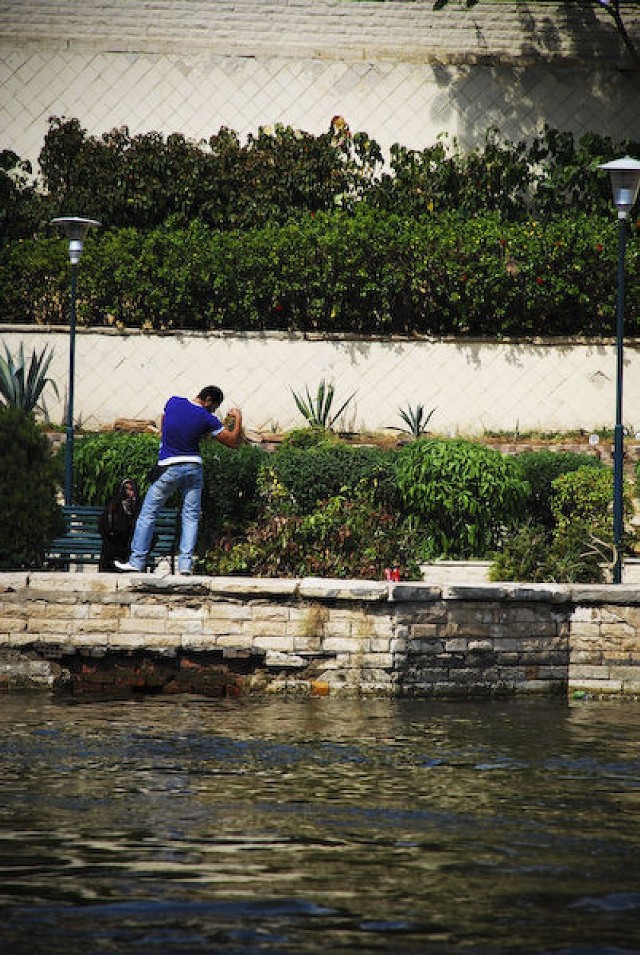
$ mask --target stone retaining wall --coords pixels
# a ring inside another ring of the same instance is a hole
[[[640,694],[640,587],[501,584],[454,586],[349,580],[303,579],[193,578],[62,573],[0,573],[0,687],[40,686],[72,693],[181,692],[227,695],[260,692],[319,694],[375,694],[432,698],[490,698],[526,695],[563,695],[576,692],[625,696]]]

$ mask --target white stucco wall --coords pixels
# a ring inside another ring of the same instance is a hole
[[[342,430],[378,431],[399,423],[398,408],[422,403],[427,410],[436,407],[431,423],[432,430],[446,434],[473,434],[485,431],[558,431],[611,429],[615,419],[615,343],[535,342],[494,343],[478,341],[341,339],[311,338],[278,334],[146,334],[138,332],[104,332],[80,329],[76,337],[76,369],[75,410],[79,424],[91,429],[112,425],[117,417],[157,419],[169,394],[195,395],[205,384],[219,384],[228,402],[243,408],[249,430],[286,429],[304,424],[291,392],[304,393],[307,386],[314,396],[321,378],[336,384],[335,408],[353,392],[357,394],[338,424]],[[66,329],[36,330],[29,326],[0,329],[0,346],[4,341],[14,355],[22,341],[27,355],[48,345],[55,351],[49,374],[58,383],[60,400],[49,390],[47,402],[52,422],[63,422],[68,374],[69,339]],[[625,423],[633,433],[640,424],[640,341],[625,344]]]

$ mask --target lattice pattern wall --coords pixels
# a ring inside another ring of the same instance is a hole
[[[482,4],[471,13],[456,5],[434,12],[432,0],[365,2],[346,0],[236,0],[232,3],[209,0],[123,0],[107,5],[101,0],[0,0],[0,145],[35,161],[51,115],[77,117],[92,135],[126,124],[133,133],[157,130],[166,134],[177,131],[197,139],[210,136],[225,124],[243,136],[263,125],[282,123],[317,133],[327,130],[333,114],[344,115],[353,130],[366,130],[386,151],[393,142],[420,149],[444,132],[457,136],[464,147],[478,142],[492,124],[513,140],[529,136],[541,121],[579,134],[592,129],[620,137],[640,138],[640,85],[637,72],[620,70],[629,63],[608,15],[565,5],[516,3]],[[628,13],[630,33],[640,40],[640,11]]]
[[[422,403],[427,410],[436,409],[431,422],[432,430],[445,434],[477,434],[486,431],[558,431],[611,429],[614,421],[616,357],[614,344],[541,342],[537,344],[308,338],[275,334],[173,334],[107,333],[79,330],[76,342],[76,387],[74,404],[79,424],[91,429],[113,426],[116,418],[158,419],[169,394],[195,395],[205,384],[219,384],[229,404],[242,406],[249,430],[266,432],[304,425],[291,392],[315,394],[321,378],[336,384],[335,408],[355,391],[355,397],[337,424],[343,430],[376,432],[401,423],[397,408]],[[68,336],[63,329],[36,331],[25,329],[0,329],[0,338],[15,355],[22,341],[28,354],[49,344],[55,351],[49,374],[59,385],[60,401],[49,391],[48,408],[52,421],[63,421],[68,373]],[[631,433],[640,428],[640,346],[635,341],[625,348],[625,422]]]

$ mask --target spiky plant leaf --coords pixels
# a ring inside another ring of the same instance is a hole
[[[24,344],[20,343],[17,360],[12,357],[7,345],[3,342],[5,357],[0,356],[0,394],[4,400],[4,404],[30,412],[41,407],[40,400],[45,387],[50,384],[58,397],[58,389],[56,383],[47,374],[53,354],[53,349],[48,350],[48,345],[38,354],[34,348],[29,362],[28,371],[24,350]]]

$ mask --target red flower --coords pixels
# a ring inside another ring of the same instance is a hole
[[[545,282],[544,281],[543,277],[538,276],[536,279],[536,283],[539,285],[541,285]]]
[[[603,246],[601,243],[598,243],[595,248],[597,252],[602,252],[604,247]]]

